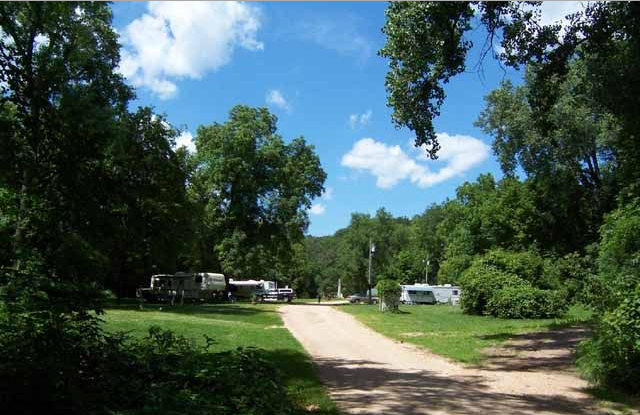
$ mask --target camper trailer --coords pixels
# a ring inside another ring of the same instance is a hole
[[[450,284],[441,285],[431,286],[435,296],[438,303],[455,305],[459,304],[460,300],[460,295],[461,291],[459,287]]]
[[[415,284],[417,285],[401,285],[401,296],[400,300],[402,304],[435,304],[437,301],[433,291],[431,287],[426,285]]]
[[[150,302],[199,302],[220,299],[224,299],[224,294],[226,290],[226,282],[223,274],[202,272],[196,273],[156,274],[151,277],[150,288],[142,288],[137,290],[137,295]]]
[[[402,285],[401,302],[405,304],[451,304],[455,305],[459,304],[461,291],[459,287],[448,284],[432,286],[427,284],[416,284],[412,285]]]

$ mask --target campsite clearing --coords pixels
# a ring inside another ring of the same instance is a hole
[[[106,329],[113,331],[126,331],[135,336],[144,336],[150,326],[157,326],[205,343],[205,335],[212,337],[215,341],[210,350],[214,352],[232,350],[238,347],[258,347],[266,351],[265,355],[281,372],[289,394],[301,409],[315,407],[314,414],[331,415],[338,413],[325,388],[318,379],[308,354],[284,326],[276,304],[237,304],[178,305],[153,305],[145,304],[142,308],[137,304],[118,306],[110,306],[103,317]]]
[[[463,363],[480,364],[486,357],[484,349],[496,346],[514,336],[522,333],[546,331],[550,328],[588,322],[592,314],[584,308],[573,306],[562,319],[552,319],[532,320],[499,319],[487,316],[478,316],[463,314],[459,307],[445,305],[423,306],[400,306],[401,313],[379,313],[375,305],[341,306],[340,311],[347,312],[372,329],[397,341],[411,343],[428,349],[434,353]]]

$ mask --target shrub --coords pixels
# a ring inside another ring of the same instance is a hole
[[[618,209],[607,216],[601,230],[601,237],[598,261],[599,281],[601,285],[600,298],[593,302],[601,316],[593,338],[581,345],[577,361],[579,369],[587,378],[596,383],[636,392],[640,391],[640,385],[637,380],[640,379],[640,205],[638,201]]]
[[[399,304],[401,293],[401,288],[400,284],[396,281],[391,279],[382,279],[377,283],[376,287],[380,301],[380,311],[386,311],[397,312],[399,308]]]
[[[568,300],[572,302],[588,303],[594,288],[594,284],[593,277],[595,273],[593,261],[588,257],[584,257],[577,253],[572,253],[560,258],[547,258],[545,261],[545,269],[543,279],[547,287],[561,288],[566,291]]]
[[[514,286],[503,288],[495,292],[488,302],[486,309],[488,313],[496,317],[520,319],[525,318],[551,318],[560,316],[567,312],[568,305],[564,293],[554,290],[543,290],[527,286]]]
[[[598,262],[598,272],[604,283],[611,291],[605,295],[609,302],[602,303],[604,308],[610,310],[617,306],[632,291],[640,284],[640,201],[621,208],[608,215],[601,229],[601,238]]]
[[[543,280],[544,268],[544,261],[535,251],[510,251],[502,249],[494,249],[489,251],[482,257],[482,261],[486,264],[506,273],[513,274],[540,288],[553,288],[550,286],[544,286]]]
[[[463,312],[470,314],[485,314],[487,304],[495,292],[503,288],[509,287],[528,286],[528,282],[520,278],[516,275],[499,270],[493,266],[489,266],[480,259],[477,259],[465,272],[460,280],[460,285],[462,290],[461,297],[461,305]]]
[[[244,349],[222,353],[208,353],[208,346],[199,347],[191,340],[157,328],[152,328],[144,339],[134,339],[122,334],[108,334],[101,331],[96,319],[89,316],[76,314],[58,315],[3,315],[0,320],[0,353],[11,358],[0,359],[0,407],[12,408],[14,414],[38,413],[43,407],[51,414],[143,413],[220,414],[292,414],[292,406],[275,368],[266,361],[258,349]],[[264,399],[268,396],[277,396],[277,399]]]
[[[640,392],[640,350],[640,286],[638,286],[631,295],[612,311],[605,313],[598,326],[594,338],[582,343],[579,348],[577,362],[579,370],[591,381],[597,384],[612,386],[634,393]]]

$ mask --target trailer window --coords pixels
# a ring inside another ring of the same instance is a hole
[[[458,290],[453,290],[452,293],[454,295],[458,295]]]
[[[410,290],[407,292],[411,295],[413,295],[417,294],[417,291]]]
[[[203,277],[201,276],[196,276],[195,278],[195,282],[198,283],[202,283],[203,279]]]

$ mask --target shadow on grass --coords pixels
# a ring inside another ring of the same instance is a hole
[[[279,349],[277,350],[261,350],[260,352],[265,358],[277,367],[286,385],[290,397],[296,404],[299,410],[298,414],[306,414],[310,412],[322,415],[339,415],[340,413],[333,402],[329,397],[326,387],[319,380],[316,368],[307,354],[302,352],[288,349]],[[311,407],[315,408],[312,412],[306,409]]]
[[[560,329],[515,335],[500,334],[480,337],[485,339],[507,341],[507,343],[495,348],[488,349],[487,359],[483,367],[488,370],[511,371],[560,371],[573,370],[576,346],[590,336],[590,330],[584,326],[578,325]]]
[[[316,361],[321,379],[327,380],[332,390],[332,395],[338,404],[348,412],[374,414],[428,414],[437,413],[466,414],[535,414],[539,413],[556,414],[588,414],[591,402],[559,395],[504,393],[493,391],[481,376],[467,376],[443,375],[427,370],[394,370],[374,362],[363,360],[320,359]]]
[[[268,309],[261,307],[256,307],[249,303],[219,304],[203,304],[199,305],[190,304],[180,305],[138,303],[134,304],[109,305],[106,309],[143,312],[157,312],[159,311],[180,314],[195,314],[204,315],[208,314],[225,315],[233,315],[248,316],[265,313],[276,313],[276,309]]]
[[[611,402],[627,407],[631,407],[639,411],[640,407],[640,394],[635,396],[628,394],[628,393],[611,388],[602,387],[598,386],[595,386],[587,389],[587,391],[590,395],[599,400]]]

